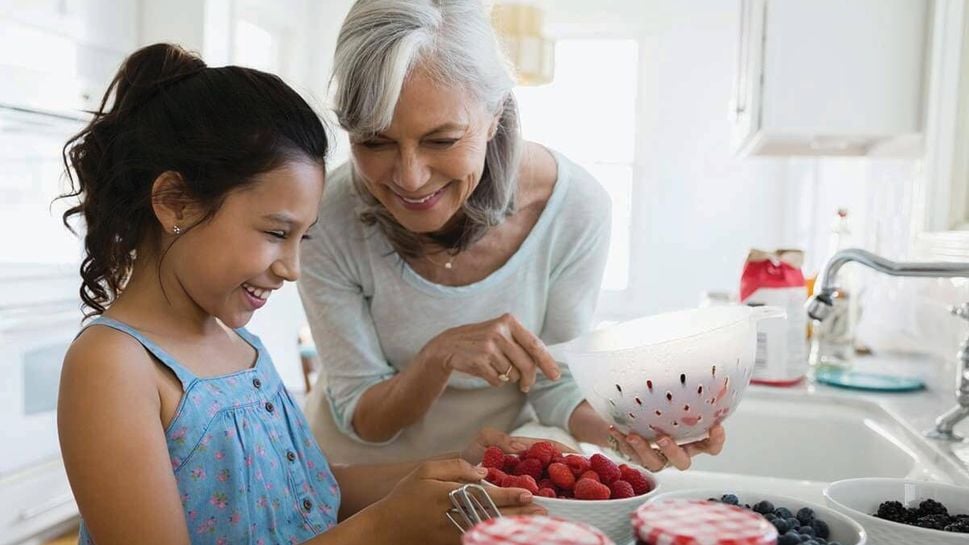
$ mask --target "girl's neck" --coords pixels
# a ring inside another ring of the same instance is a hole
[[[106,316],[120,320],[139,329],[155,331],[165,336],[192,337],[204,337],[225,329],[217,318],[207,313],[192,300],[181,285],[168,269],[159,268],[156,258],[146,257],[136,260],[130,277],[123,291],[105,313]]]

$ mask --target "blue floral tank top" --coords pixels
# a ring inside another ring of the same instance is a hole
[[[135,338],[180,380],[184,393],[166,433],[169,454],[180,494],[192,545],[290,545],[304,542],[336,525],[341,494],[326,459],[317,444],[302,413],[285,388],[260,340],[243,328],[236,332],[258,352],[256,363],[252,368],[232,374],[208,378],[197,377],[149,339],[130,326],[106,317],[100,317],[89,324],[111,327]],[[80,545],[94,544],[82,520]]]

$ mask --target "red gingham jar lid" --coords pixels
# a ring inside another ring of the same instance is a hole
[[[632,515],[633,528],[639,539],[651,545],[775,545],[778,537],[776,528],[760,515],[736,506],[702,500],[684,499],[669,499],[641,506]]]
[[[548,545],[615,545],[612,541],[600,531],[588,525],[547,516],[528,516],[518,515],[490,519],[478,524],[463,535],[461,545],[533,545],[537,544]]]

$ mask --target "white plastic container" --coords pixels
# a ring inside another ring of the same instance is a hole
[[[557,361],[566,363],[585,398],[599,414],[616,425],[624,434],[633,431],[651,442],[660,434],[668,435],[681,444],[701,440],[707,436],[709,428],[725,419],[739,403],[750,380],[755,358],[758,320],[784,316],[784,310],[771,307],[754,308],[736,305],[689,310],[656,315],[621,323],[588,333],[570,342],[549,347]]]

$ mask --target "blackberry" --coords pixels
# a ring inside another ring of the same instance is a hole
[[[921,517],[915,521],[914,525],[919,527],[939,530],[943,530],[946,526],[950,524],[950,518],[948,515],[936,514],[932,514]]]
[[[796,518],[804,525],[808,525],[815,520],[815,513],[810,508],[804,507],[797,511]]]
[[[886,520],[902,523],[907,523],[911,519],[908,511],[899,501],[887,501],[880,504],[877,511],[873,516]]]
[[[755,512],[763,515],[772,514],[775,509],[773,504],[767,500],[763,500],[754,504],[752,510]]]
[[[921,518],[930,515],[944,515],[948,516],[948,511],[946,507],[940,503],[932,499],[926,499],[919,504],[918,510],[918,517]]]
[[[969,533],[969,517],[964,516],[961,518],[957,518],[952,522],[943,528],[946,532]]]

